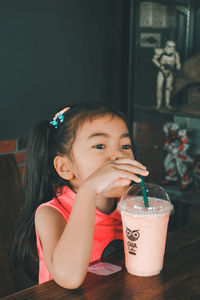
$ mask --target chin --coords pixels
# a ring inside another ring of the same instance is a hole
[[[124,186],[126,187],[122,187],[114,188],[105,193],[104,196],[108,198],[120,198],[127,190],[129,186]]]

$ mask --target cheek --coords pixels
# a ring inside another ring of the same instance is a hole
[[[92,161],[84,159],[86,160],[82,161],[79,161],[75,164],[73,169],[74,171],[74,176],[81,182],[85,180],[88,177],[95,171],[95,167],[97,168],[96,164],[95,166],[90,163]]]
[[[134,155],[132,151],[130,151],[128,155],[128,158],[135,159]]]

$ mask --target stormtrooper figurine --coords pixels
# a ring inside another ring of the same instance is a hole
[[[172,109],[172,105],[171,107],[170,102],[171,92],[173,87],[174,75],[175,71],[179,71],[181,69],[180,58],[179,54],[177,53],[175,49],[176,45],[174,41],[167,41],[165,47],[166,48],[155,48],[155,53],[152,60],[153,62],[158,68],[159,69],[157,77],[157,102],[156,109],[160,109],[162,103],[162,99],[163,93],[164,91],[165,100],[165,104],[166,108],[171,109]]]
[[[164,148],[168,153],[164,160],[164,165],[166,173],[165,179],[161,184],[166,185],[176,183],[180,177],[181,183],[181,191],[187,190],[192,185],[193,179],[189,173],[189,167],[193,162],[193,160],[187,153],[190,146],[188,139],[188,129],[181,129],[179,125],[175,123],[168,122],[164,125],[163,129],[165,133],[165,144]]]

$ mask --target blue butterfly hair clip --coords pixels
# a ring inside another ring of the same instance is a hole
[[[70,109],[70,107],[67,107],[57,113],[56,114],[53,119],[50,123],[52,125],[56,128],[58,127],[58,123],[60,122],[61,124],[64,120],[64,113]]]

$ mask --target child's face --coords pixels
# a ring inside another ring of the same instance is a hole
[[[131,141],[129,135],[128,130],[126,125],[122,119],[116,116],[112,117],[112,116],[107,115],[93,120],[85,122],[82,127],[78,131],[73,146],[72,145],[71,161],[74,177],[70,182],[75,191],[76,191],[83,181],[95,171],[108,161],[123,158],[134,158],[131,147]]]

